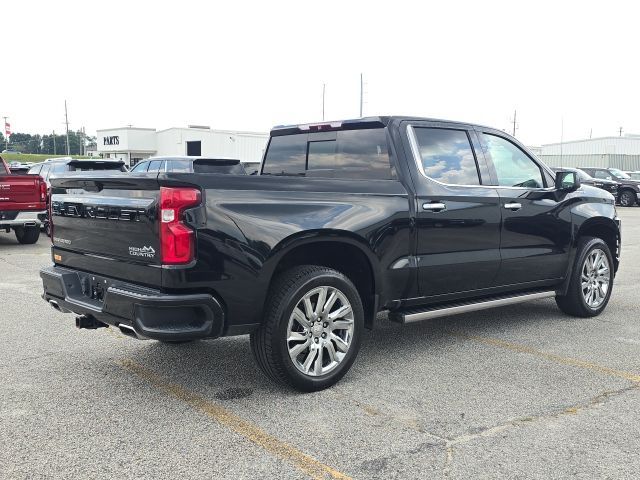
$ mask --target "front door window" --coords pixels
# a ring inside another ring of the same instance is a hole
[[[518,147],[509,141],[501,137],[485,133],[482,135],[487,152],[490,156],[495,168],[498,180],[498,185],[511,187],[540,188],[544,187],[542,172],[538,165]]]

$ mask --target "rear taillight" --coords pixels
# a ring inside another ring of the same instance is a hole
[[[42,179],[39,184],[40,202],[45,202],[47,199],[47,184]]]
[[[199,190],[191,188],[160,187],[160,228],[161,260],[163,264],[185,264],[191,262],[195,257],[195,250],[194,231],[182,221],[183,212],[187,209],[199,205],[201,200],[201,195]]]

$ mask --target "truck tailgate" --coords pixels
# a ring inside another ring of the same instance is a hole
[[[58,179],[52,179],[53,256],[56,264],[107,276],[152,286],[161,286],[160,249],[158,211],[159,185],[156,178],[132,178],[124,174],[105,177],[104,173],[94,176],[84,171],[82,177]]]
[[[44,207],[40,199],[40,190],[39,185],[41,181],[40,177],[35,175],[2,175],[0,178],[0,210],[30,210],[43,209]]]

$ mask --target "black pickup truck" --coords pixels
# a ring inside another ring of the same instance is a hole
[[[53,266],[41,269],[45,300],[58,310],[75,313],[78,328],[115,327],[136,338],[175,342],[251,333],[251,347],[257,363],[270,378],[306,391],[322,389],[339,381],[355,360],[365,328],[374,329],[378,312],[388,310],[390,320],[405,323],[554,296],[562,311],[582,318],[600,314],[609,302],[620,253],[620,227],[612,194],[580,183],[574,172],[553,172],[534,157],[518,141],[499,130],[464,123],[406,117],[377,117],[337,122],[273,128],[259,176],[159,172],[152,176],[86,174],[52,181]]]

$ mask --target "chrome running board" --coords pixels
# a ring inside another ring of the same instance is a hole
[[[401,323],[412,323],[440,317],[460,314],[520,303],[539,299],[555,297],[556,291],[539,291],[532,293],[527,293],[508,296],[494,296],[487,299],[477,300],[472,300],[465,302],[457,302],[438,306],[391,312],[389,316],[390,320]]]

